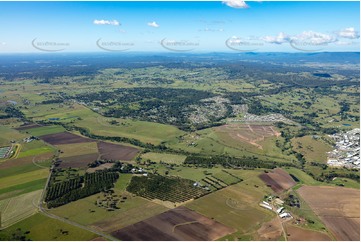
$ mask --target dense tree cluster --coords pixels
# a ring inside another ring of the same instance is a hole
[[[54,183],[49,186],[46,195],[46,200],[48,208],[57,207],[68,203],[97,193],[103,191],[107,190],[113,187],[119,176],[118,172],[114,172],[109,170],[103,170],[101,171],[97,171],[93,173],[85,173],[85,175],[79,177],[79,180],[71,179],[67,181],[59,182]],[[82,183],[79,181],[83,181]]]
[[[245,169],[264,168],[272,169],[276,167],[276,163],[275,162],[263,161],[257,159],[259,158],[256,157],[238,158],[222,156],[205,157],[201,156],[191,155],[192,156],[187,156],[187,157],[184,162],[184,164],[192,165],[200,167],[204,167],[211,168],[215,166],[216,165],[221,165],[226,168],[241,168]],[[288,164],[291,165],[293,164]]]
[[[127,188],[127,191],[149,199],[159,199],[164,201],[179,202],[183,202],[193,198],[199,197],[207,193],[207,191],[199,187],[193,185],[194,181],[177,177],[169,177],[153,174],[148,174],[148,176],[134,176],[131,181]]]

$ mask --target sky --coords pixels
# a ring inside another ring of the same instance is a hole
[[[227,0],[212,2],[0,2],[0,53],[27,52],[31,53],[50,52],[199,52],[306,52],[329,51],[359,51],[360,41],[360,2],[309,2],[280,2]]]

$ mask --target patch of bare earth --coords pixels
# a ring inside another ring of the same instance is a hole
[[[274,127],[270,125],[261,125],[241,124],[228,124],[215,128],[216,132],[226,133],[233,139],[236,141],[239,141],[248,143],[260,149],[263,149],[262,145],[258,143],[265,140],[265,138],[275,136],[277,137],[281,134],[277,131],[276,131]]]
[[[112,160],[122,160],[129,161],[133,159],[136,155],[138,153],[138,149],[128,146],[100,141],[97,145],[98,145],[98,149],[101,156],[101,159]]]
[[[270,240],[274,241],[279,240],[279,239],[282,235],[282,231],[283,232],[281,224],[278,218],[277,217],[268,222],[263,224],[261,228],[257,230],[258,235],[260,240]]]
[[[40,137],[41,139],[50,144],[55,145],[67,144],[82,143],[91,142],[94,140],[84,137],[74,134],[67,132],[63,132],[61,133],[52,134],[41,136]]]
[[[264,173],[259,176],[262,181],[274,191],[277,193],[280,193],[296,185],[296,183],[293,179],[287,172],[282,169],[278,168],[276,168],[271,171],[272,172]]]
[[[73,156],[68,157],[60,158],[61,162],[60,161],[59,167],[64,168],[70,168],[68,167],[75,168],[83,168],[87,167],[88,164],[93,162],[97,160],[99,156],[99,154],[98,153],[94,153],[92,154],[87,154],[83,155]]]
[[[33,160],[39,161],[43,161],[47,160],[52,159],[54,154],[51,151],[50,153],[46,153],[38,155],[33,156],[21,157],[23,158],[10,159],[1,163],[0,164],[0,170],[19,166],[29,164],[33,162]]]
[[[113,236],[121,240],[135,241],[181,241],[179,240],[186,241],[194,240],[201,241],[206,241],[215,240],[225,236],[226,235],[235,232],[235,229],[231,228],[197,213],[184,207],[179,207],[142,221],[119,230],[112,233]]]
[[[310,230],[301,228],[296,226],[291,225],[287,225],[285,226],[287,235],[287,240],[292,241],[331,241],[331,239],[326,233],[315,231]]]
[[[330,230],[337,240],[350,241],[359,241],[360,237],[360,190],[340,187],[316,186],[304,186],[297,190],[299,194],[307,203],[311,208],[320,218],[329,230]]]

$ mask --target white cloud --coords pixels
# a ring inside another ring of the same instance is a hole
[[[290,37],[286,34],[282,32],[281,32],[276,36],[265,36],[260,39],[268,43],[277,44],[282,44],[290,41]]]
[[[158,28],[159,27],[159,23],[158,25],[155,21],[151,22],[148,22],[147,24],[148,26]]]
[[[94,19],[93,24],[98,25],[110,25],[119,26],[120,24],[120,22],[116,20],[95,20]]]
[[[350,28],[346,28],[338,32],[337,33],[338,36],[343,38],[354,39],[358,39],[360,37],[359,32],[354,29],[353,27],[348,27]]]
[[[224,4],[225,4],[230,7],[235,8],[246,8],[250,7],[244,2],[246,1],[238,0],[225,0],[221,2]]]
[[[336,36],[320,33],[312,31],[305,31],[300,34],[292,37],[291,36],[291,40],[294,42],[300,42],[307,43],[315,45],[325,45],[327,44],[336,42],[337,40]]]
[[[311,31],[305,31],[300,34],[292,36],[290,36],[282,32],[281,32],[276,36],[267,36],[261,37],[261,41],[262,40],[268,43],[275,44],[279,44],[288,43],[290,42],[294,44],[313,45],[325,45],[331,43],[333,43],[337,41],[337,37],[334,35],[325,34],[317,32]]]

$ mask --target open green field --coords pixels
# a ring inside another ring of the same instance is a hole
[[[172,148],[175,149],[183,150],[194,153],[198,153],[206,155],[225,155],[238,157],[247,156],[255,156],[261,159],[282,162],[286,162],[295,158],[283,154],[280,148],[276,147],[276,140],[278,139],[282,140],[282,137],[269,137],[259,143],[264,149],[260,149],[246,142],[236,141],[227,134],[216,131],[213,127],[195,132],[182,136],[182,139],[176,138],[166,143]]]
[[[64,132],[65,130],[62,126],[56,125],[52,125],[50,126],[46,126],[33,128],[26,130],[25,131],[25,132],[37,137],[45,135],[53,134],[58,133]]]
[[[42,190],[38,190],[11,198],[10,199],[0,200],[1,224],[2,227],[7,227],[32,215],[38,211],[37,206],[41,198]]]
[[[327,152],[331,151],[334,148],[328,144],[324,141],[320,139],[321,138],[316,139],[311,136],[303,136],[305,137],[293,138],[292,141],[292,145],[294,150],[304,155],[305,159],[309,162],[313,162],[326,163],[327,159]]]
[[[120,192],[125,192],[126,190],[127,185],[129,184],[133,175],[131,174],[120,174],[120,175],[117,181],[114,185],[114,189]]]
[[[83,106],[78,104],[74,104],[72,109],[66,110],[60,109],[53,113],[48,114],[43,110],[38,110],[39,116],[35,119],[40,120],[47,120],[55,118],[58,118],[57,122],[62,122],[67,123],[71,121],[76,126],[88,129],[92,134],[107,136],[118,136],[138,139],[145,143],[149,142],[157,145],[162,142],[181,135],[185,133],[174,126],[150,122],[140,121],[127,119],[109,118],[104,117]],[[113,120],[119,123],[114,125],[109,122]],[[40,115],[43,111],[44,115]]]
[[[10,141],[19,141],[28,136],[26,135],[21,133],[16,130],[3,126],[0,125],[0,147],[5,146],[10,146]]]
[[[184,155],[168,154],[164,153],[160,153],[148,152],[149,153],[142,154],[141,157],[144,160],[148,160],[148,159],[155,162],[163,162],[171,164],[182,164],[186,158],[186,156]]]
[[[17,185],[11,186],[4,188],[0,189],[0,199],[5,199],[13,197],[19,195],[27,193],[41,189],[43,189],[45,185],[47,179],[46,178],[42,178],[42,179],[35,180],[25,183]]]
[[[236,184],[215,192],[198,199],[185,205],[187,207],[206,216],[233,228],[237,229],[237,232],[231,235],[222,238],[222,240],[237,240],[241,234],[249,234],[251,237],[261,225],[262,223],[270,220],[277,215],[272,212],[261,207],[257,204],[262,200],[264,196],[271,193],[271,191],[258,177],[261,171],[240,171],[240,170],[233,173],[245,180],[240,183]]]
[[[63,241],[67,240],[72,241],[79,241],[81,240],[86,241],[91,240],[99,236],[92,233],[74,226],[68,224],[48,217],[44,215],[38,213],[4,230],[0,231],[0,240],[20,240],[19,236],[24,236],[28,239],[36,241],[51,241],[49,240]]]
[[[49,171],[48,169],[38,169],[40,170],[36,170],[12,176],[4,177],[5,178],[0,178],[0,189],[3,189],[12,186],[23,184],[33,181],[48,177]]]
[[[52,147],[44,143],[43,141],[39,140],[33,140],[35,141],[30,141],[32,142],[22,144],[22,146],[20,154],[19,153],[18,158],[22,158],[23,157],[40,155],[45,153],[54,152],[55,152],[55,149]]]
[[[103,194],[97,194],[68,204],[51,210],[52,213],[84,225],[90,225],[102,231],[110,232],[140,221],[168,210],[167,208],[147,200],[140,197],[136,197],[126,192],[117,192],[115,193],[123,197],[127,197],[126,201],[118,204],[119,208],[114,211],[107,211],[103,208],[96,206],[95,204],[98,198],[102,198]]]

